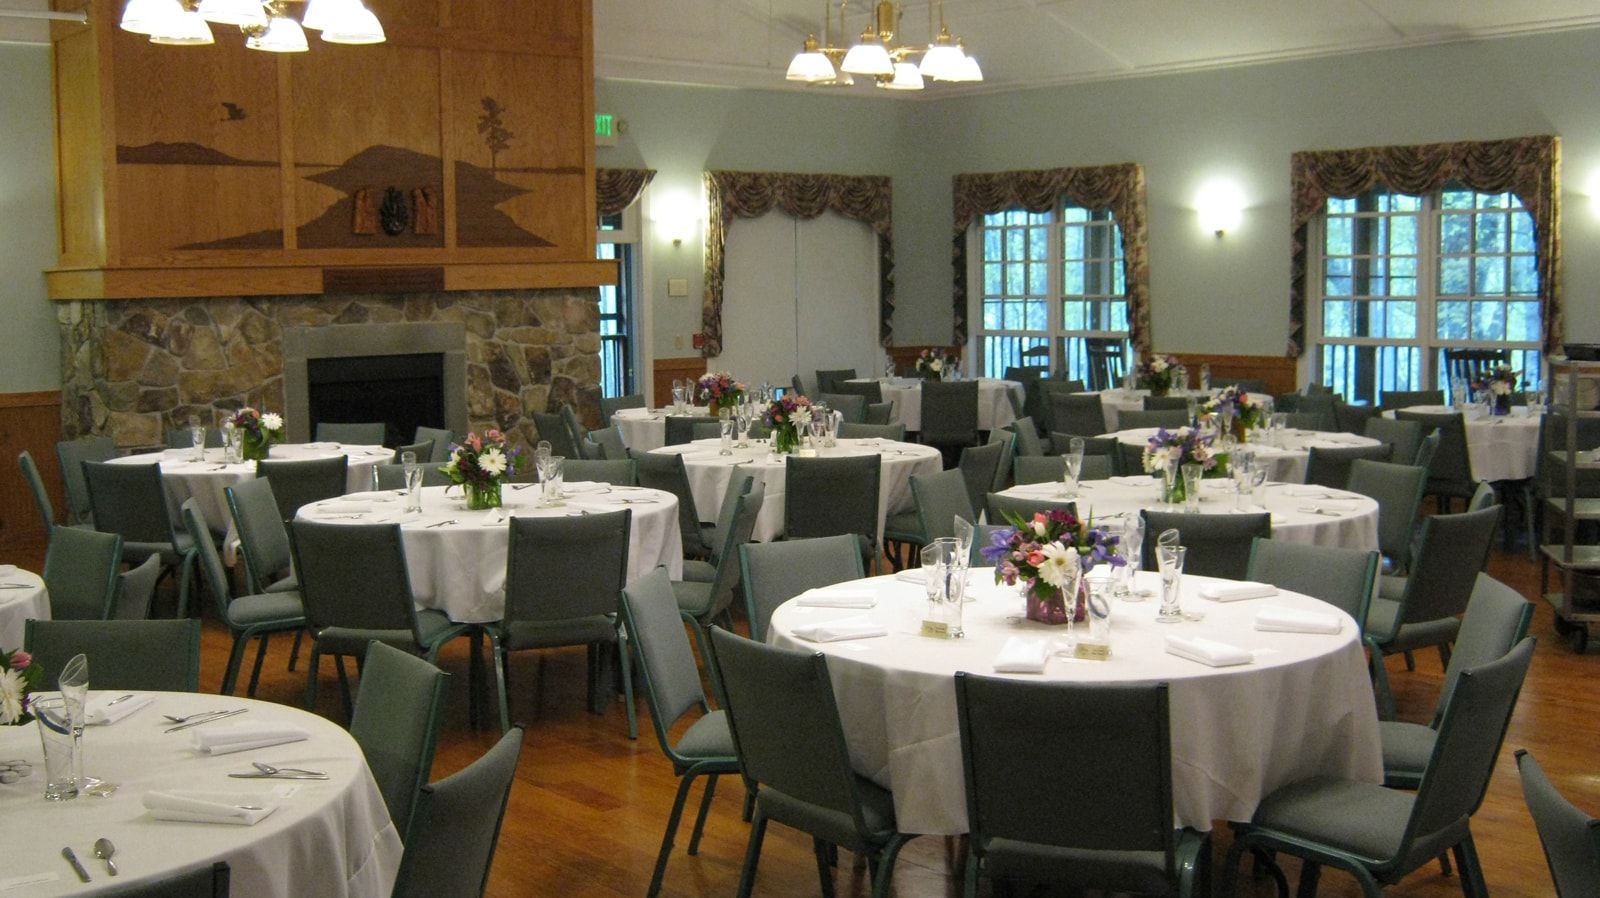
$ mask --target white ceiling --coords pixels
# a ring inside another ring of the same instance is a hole
[[[1600,25],[1600,3],[1595,0],[944,0],[945,22],[980,62],[987,80],[980,86],[941,85],[920,93],[892,93],[914,97],[1098,80]],[[809,31],[821,35],[826,0],[593,0],[597,73],[600,77],[752,87],[838,90],[787,84],[783,73]],[[929,32],[927,0],[907,0],[901,28],[905,42],[926,44]],[[869,0],[850,2],[846,37],[834,36],[835,45],[848,45],[867,23]],[[870,94],[876,92],[861,79],[851,92]]]

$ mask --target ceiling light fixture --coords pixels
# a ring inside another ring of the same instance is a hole
[[[127,0],[120,25],[123,30],[148,35],[152,43],[175,45],[201,45],[214,43],[210,24],[237,26],[245,37],[247,48],[272,52],[306,52],[309,48],[304,29],[320,31],[323,42],[355,45],[381,43],[386,37],[379,19],[359,0]],[[306,8],[298,21],[288,13],[294,5]]]
[[[929,42],[924,45],[895,43],[905,6],[892,0],[873,0],[869,18],[856,43],[847,48],[834,46],[833,0],[828,0],[824,13],[823,42],[819,44],[815,33],[808,35],[800,52],[792,59],[786,74],[787,80],[824,85],[853,84],[852,75],[872,76],[877,87],[895,90],[922,90],[926,79],[948,82],[972,82],[984,80],[976,59],[966,53],[963,43],[951,34],[943,19],[943,0],[929,0]],[[838,0],[837,29],[839,36],[847,34],[846,22],[849,0]],[[938,30],[934,30],[935,6],[938,13]]]

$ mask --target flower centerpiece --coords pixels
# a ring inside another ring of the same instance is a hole
[[[1181,475],[1177,473],[1184,464],[1197,463],[1202,466],[1204,478],[1225,477],[1227,454],[1212,451],[1212,437],[1204,435],[1196,428],[1187,426],[1171,431],[1161,427],[1149,440],[1142,456],[1143,470],[1161,476],[1170,465],[1175,475],[1163,482],[1163,501],[1172,504],[1182,503],[1187,495]]]
[[[282,416],[276,413],[264,413],[255,408],[247,407],[240,409],[230,420],[239,441],[242,459],[247,461],[266,459],[269,455],[271,443],[284,439],[284,422]]]
[[[799,448],[801,435],[805,427],[811,422],[812,403],[806,396],[789,393],[771,402],[764,415],[764,423],[771,430],[773,452],[783,454],[791,453]]]
[[[29,695],[38,685],[43,676],[43,666],[33,661],[29,652],[18,650],[8,653],[0,651],[0,689],[0,725],[23,725],[34,719],[29,711]]]
[[[504,479],[517,471],[520,458],[520,450],[511,446],[502,432],[492,428],[481,437],[474,432],[469,432],[460,444],[452,445],[450,461],[439,469],[454,484],[462,486],[469,510],[479,510],[502,506],[501,492]]]
[[[1176,357],[1169,355],[1156,355],[1144,361],[1137,370],[1138,385],[1142,388],[1150,390],[1153,395],[1164,396],[1172,390],[1175,368],[1180,364]]]
[[[1248,430],[1266,426],[1266,408],[1260,396],[1251,394],[1234,385],[1226,388],[1204,405],[1202,411],[1205,416],[1218,416],[1231,430],[1233,436],[1240,442],[1246,441]]]
[[[695,393],[698,400],[705,402],[709,407],[711,415],[716,416],[724,408],[731,410],[737,405],[744,393],[744,385],[734,380],[729,372],[710,372],[700,377],[696,384]]]
[[[1470,384],[1473,391],[1487,393],[1491,415],[1497,416],[1510,414],[1512,395],[1519,383],[1521,373],[1513,370],[1507,365],[1501,364],[1475,378]]]
[[[916,360],[915,371],[918,377],[927,380],[943,380],[949,373],[956,371],[960,363],[959,355],[940,348],[929,348],[922,350]]]
[[[1101,562],[1116,567],[1127,563],[1115,551],[1120,538],[1063,509],[1035,512],[1031,520],[1007,515],[1008,526],[992,532],[990,545],[981,550],[982,556],[995,565],[995,580],[1010,585],[1024,582],[1025,614],[1028,619],[1055,625],[1083,618],[1085,608],[1083,576]]]

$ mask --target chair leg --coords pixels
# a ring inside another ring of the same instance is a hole
[[[1448,668],[1452,649],[1449,643],[1445,642],[1440,644],[1437,648],[1440,656],[1442,668]]]
[[[1441,875],[1448,876],[1452,875],[1452,867],[1449,855],[1448,853],[1441,853],[1438,858],[1440,867]]]
[[[1407,672],[1413,672],[1416,670],[1414,653],[1408,649],[1404,654]]]
[[[291,656],[289,660],[287,669],[291,672],[295,670],[301,649],[302,641],[306,631],[303,628],[296,631],[291,650]]]
[[[819,878],[819,882],[823,898],[834,898],[834,886],[831,868],[828,862],[828,843],[818,837],[813,837],[813,849]]]
[[[750,835],[742,868],[737,894],[741,898],[748,898],[752,892],[767,822],[765,815],[758,808],[752,822]]]
[[[306,710],[315,713],[316,696],[320,663],[320,649],[314,639],[307,666],[307,684],[304,699],[304,706]]]
[[[188,613],[189,595],[194,578],[193,571],[198,555],[198,551],[191,551],[182,558],[179,574],[179,595],[176,619],[187,619]]]
[[[698,813],[695,825],[693,829],[687,853],[691,855],[697,855],[704,826],[714,795],[719,774],[709,774]]]
[[[1398,712],[1390,684],[1382,650],[1373,647],[1370,661],[1377,699],[1377,709],[1380,720],[1393,720]]]
[[[260,675],[271,634],[266,632],[259,635],[259,641],[256,656],[247,690],[247,695],[253,698],[256,694]],[[235,668],[234,674],[237,675],[237,668]]]
[[[334,658],[346,720],[353,718],[353,701],[343,655],[336,655]],[[361,668],[361,663],[358,662],[358,676]]]
[[[1302,867],[1297,890],[1297,898],[1315,898],[1321,871],[1321,864],[1313,860],[1305,859],[1302,863]]]
[[[1487,898],[1488,890],[1482,874],[1481,866],[1470,831],[1453,849],[1460,872],[1460,878],[1463,892],[1466,898]]]
[[[228,663],[221,686],[220,692],[224,695],[231,695],[235,687],[237,675],[242,663],[244,653],[247,648],[248,638],[241,633],[235,635]]]
[[[749,823],[752,819],[755,806],[756,792],[754,788],[750,787],[747,782],[743,808],[742,818],[743,822]]]
[[[908,842],[911,836],[898,833],[889,840],[881,851],[876,866],[876,874],[873,891],[874,898],[888,898],[894,866],[899,852],[904,845]]]
[[[659,852],[655,869],[647,893],[648,898],[654,898],[659,892],[673,844],[675,835],[694,774],[687,774],[681,778]]]
[[[499,715],[502,734],[509,730],[509,720],[508,691],[506,673],[506,667],[507,661],[506,654],[497,639],[491,637],[490,658],[496,678]]]
[[[633,687],[633,679],[630,641],[625,630],[618,635],[617,649],[623,683],[624,700],[628,726],[628,735],[630,740],[636,740],[638,735],[637,712]]]

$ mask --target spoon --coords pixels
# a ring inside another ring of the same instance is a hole
[[[270,775],[276,775],[282,773],[297,773],[318,776],[325,776],[325,772],[299,768],[295,768],[285,767],[281,768],[261,762],[253,762],[253,766],[265,774]]]
[[[205,716],[221,714],[226,712],[219,710],[192,713],[184,716],[162,715],[166,720],[179,724],[184,723],[190,720]]]
[[[112,859],[116,849],[109,839],[103,837],[96,840],[94,844],[94,856],[103,860],[110,875],[118,875],[118,870]]]

